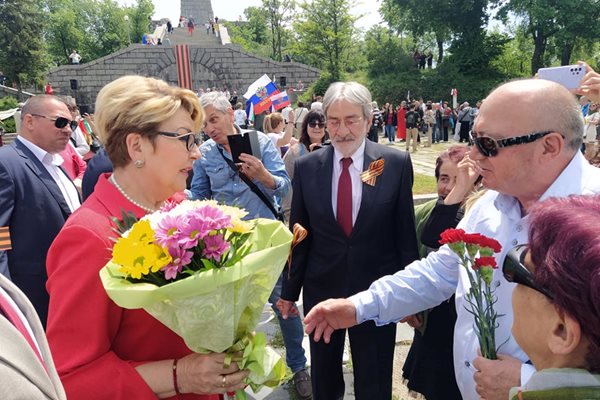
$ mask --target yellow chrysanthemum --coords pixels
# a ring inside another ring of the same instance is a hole
[[[121,237],[117,242],[113,248],[113,262],[117,263],[120,267],[120,271],[128,276],[138,279],[152,272],[157,272],[164,266],[171,262],[171,257],[166,249],[154,243],[154,233],[148,220],[142,220],[133,225],[132,229],[128,232],[127,236]]]

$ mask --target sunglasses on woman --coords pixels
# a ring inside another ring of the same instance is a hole
[[[325,122],[321,122],[313,121],[308,123],[308,126],[312,128],[324,128],[326,126]]]
[[[497,155],[499,148],[523,144],[531,143],[553,132],[553,131],[538,132],[516,137],[497,140],[489,137],[479,135],[473,131],[472,136],[476,146],[480,153],[486,157],[493,157]]]
[[[36,114],[31,114],[32,116],[44,118],[54,122],[55,127],[59,129],[61,129],[67,126],[68,125],[70,126],[71,130],[75,130],[78,126],[78,122],[74,120],[70,120],[66,118],[62,117],[52,118],[47,116]]]
[[[159,131],[158,134],[165,137],[176,139],[184,143],[188,152],[191,152],[194,144],[199,147],[202,142],[202,136],[193,132],[190,132],[186,134],[182,134],[171,132]]]
[[[506,256],[503,266],[503,273],[506,280],[512,282],[526,286],[543,294],[550,299],[554,299],[554,296],[551,291],[535,283],[532,273],[524,266],[524,260],[528,250],[528,245],[518,245],[510,250]]]

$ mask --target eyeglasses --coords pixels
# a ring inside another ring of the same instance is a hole
[[[185,143],[186,148],[188,152],[191,152],[194,144],[199,147],[202,142],[202,136],[193,132],[190,132],[186,134],[182,134],[171,132],[159,131],[158,134],[162,136],[179,140]]]
[[[362,120],[362,117],[351,117],[344,119],[343,123],[350,131],[354,128],[359,126]],[[339,129],[340,125],[341,125],[341,121],[337,119],[328,119],[326,123],[326,124],[329,128],[330,129],[334,131],[338,129]]]
[[[36,114],[30,114],[30,115],[47,119],[53,121],[56,128],[62,129],[68,125],[70,126],[71,130],[75,130],[78,126],[78,122],[74,120],[70,120],[66,118],[62,117],[52,118],[47,116]]]
[[[555,131],[538,132],[516,137],[497,140],[489,137],[479,136],[476,132],[472,131],[472,136],[476,146],[480,153],[486,157],[495,157],[498,153],[498,149],[502,147],[506,147],[523,144],[531,143]]]
[[[512,282],[526,286],[543,294],[550,299],[553,300],[554,296],[551,291],[535,283],[532,273],[524,266],[524,260],[528,250],[528,245],[518,245],[510,250],[506,256],[503,266],[503,273],[506,280]]]
[[[313,121],[308,123],[308,126],[312,128],[323,128],[327,125],[326,124],[325,122],[319,122]]]

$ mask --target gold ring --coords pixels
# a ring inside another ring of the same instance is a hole
[[[227,385],[227,379],[226,375],[222,375],[222,386],[224,389]]]

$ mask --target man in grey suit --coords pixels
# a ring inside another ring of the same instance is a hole
[[[47,278],[46,269],[46,255],[50,245],[64,224],[69,215],[81,204],[76,188],[61,166],[63,161],[59,154],[67,146],[71,134],[77,123],[71,120],[72,116],[66,104],[55,96],[39,95],[29,99],[22,109],[19,135],[13,143],[0,149],[0,226],[8,226],[12,240],[12,250],[0,251],[0,273],[11,279],[25,294],[35,307],[43,326],[47,320],[48,296],[45,286]]]
[[[67,398],[54,365],[42,325],[32,304],[22,292],[0,273],[0,303],[8,304],[19,313],[29,327],[42,359],[43,363],[25,337],[6,316],[7,312],[0,306],[0,398],[4,400],[21,399],[35,400],[40,399],[61,400]]]

